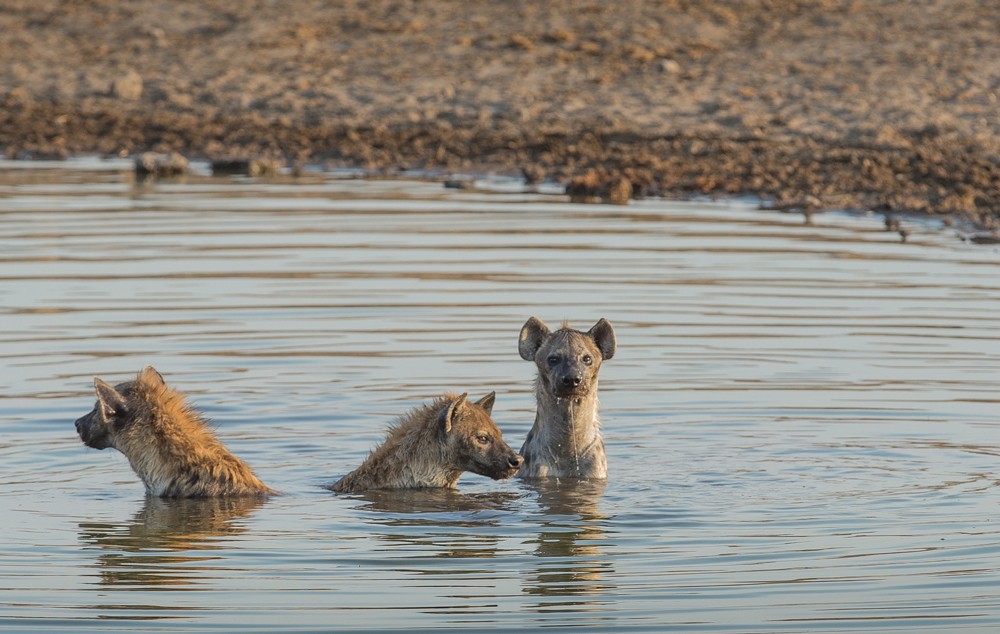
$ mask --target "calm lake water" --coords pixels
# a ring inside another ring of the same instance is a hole
[[[570,204],[558,195],[523,193],[511,183],[493,182],[491,191],[448,190],[435,183],[354,180],[316,173],[287,183],[207,178],[135,186],[124,161],[0,164],[0,523],[0,630],[125,631],[531,630],[567,626],[620,631],[780,632],[997,631],[1000,625],[1000,256],[995,248],[962,243],[951,232],[916,226],[908,244],[883,229],[881,219],[822,214],[810,227],[797,215],[758,211],[749,203],[636,202],[626,207]],[[610,475],[607,485],[567,481],[536,485],[464,475],[457,491],[337,496],[321,488],[357,466],[396,415],[444,391],[498,392],[494,415],[512,446],[519,447],[534,417],[533,366],[517,356],[517,332],[529,315],[586,329],[605,316],[617,327],[619,353],[602,367],[601,399]],[[165,501],[148,498],[122,455],[85,448],[72,425],[93,403],[92,376],[123,381],[150,363],[212,418],[223,441],[284,495],[267,501]]]

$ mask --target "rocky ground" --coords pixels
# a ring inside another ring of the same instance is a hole
[[[276,158],[288,163],[315,162],[387,170],[414,168],[523,174],[530,181],[555,178],[576,194],[620,201],[632,195],[757,194],[776,207],[874,209],[960,216],[992,229],[1000,225],[1000,16],[995,0],[785,0],[509,2],[424,0],[284,1],[6,0],[0,8],[0,151],[11,157],[45,157],[87,154],[130,155],[152,150],[203,158]]]

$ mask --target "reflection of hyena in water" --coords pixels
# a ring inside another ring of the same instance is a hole
[[[228,451],[214,435],[202,415],[188,406],[183,395],[167,386],[162,377],[152,366],[147,366],[136,378],[113,387],[99,378],[94,379],[97,401],[95,409],[75,422],[79,436],[87,446],[98,449],[115,448],[125,455],[134,470],[142,480],[149,495],[168,497],[267,495],[275,492],[260,481],[246,464]]]
[[[148,496],[141,508],[130,521],[106,520],[80,523],[80,539],[89,546],[98,546],[100,551],[96,556],[101,583],[110,586],[123,585],[129,587],[170,587],[197,586],[212,578],[211,568],[200,569],[207,577],[195,571],[196,562],[210,563],[214,558],[213,545],[222,540],[232,540],[248,531],[248,524],[243,521],[267,500],[262,496],[241,496],[186,498],[168,498]]]
[[[331,487],[335,492],[354,493],[368,490],[437,487],[454,488],[462,473],[468,471],[496,479],[510,478],[522,464],[522,458],[503,441],[501,432],[490,416],[495,399],[494,392],[475,403],[468,402],[467,395],[446,395],[405,415],[391,428],[385,441],[371,453],[359,468],[345,476]]]
[[[602,362],[612,358],[616,349],[616,337],[611,323],[602,318],[586,333],[570,329],[566,323],[554,333],[538,317],[531,317],[520,332],[519,353],[523,359],[535,362],[538,370],[536,385],[537,412],[535,421],[521,450],[525,463],[518,476],[524,478],[553,477],[574,477],[607,478],[607,467],[605,449],[598,418],[598,373]]]

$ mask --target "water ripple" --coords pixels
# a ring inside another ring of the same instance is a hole
[[[0,468],[6,549],[0,557],[0,630],[263,631],[591,628],[599,630],[747,632],[994,631],[1000,623],[1000,534],[993,521],[998,502],[995,430],[1000,356],[1000,280],[996,250],[962,244],[947,233],[916,227],[907,245],[882,230],[881,218],[826,214],[804,226],[796,215],[758,212],[745,202],[637,202],[625,207],[571,204],[552,194],[452,191],[430,183],[349,180],[318,174],[295,183],[193,178],[134,187],[121,173],[128,163],[90,161],[38,165],[0,162]],[[616,325],[620,351],[602,370],[602,416],[611,468],[610,481],[526,484],[465,475],[459,490],[334,496],[322,488],[357,465],[399,413],[445,390],[499,393],[494,414],[511,444],[518,446],[533,421],[533,368],[518,358],[515,342],[520,325],[532,314],[586,328],[603,315]],[[119,380],[152,363],[212,418],[220,438],[285,495],[268,501],[149,501],[121,455],[84,448],[71,423],[93,405],[92,375]]]

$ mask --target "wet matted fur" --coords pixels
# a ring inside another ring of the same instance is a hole
[[[78,434],[86,445],[96,449],[115,448],[127,457],[133,469],[143,482],[149,495],[165,497],[258,496],[277,493],[262,483],[245,463],[227,450],[210,429],[206,419],[188,404],[184,395],[166,385],[162,377],[152,366],[148,366],[133,380],[112,386],[98,377],[93,378],[97,401],[93,410],[75,422]]]
[[[447,394],[402,416],[390,429],[385,440],[375,448],[362,465],[331,486],[335,492],[354,493],[369,490],[438,487],[454,488],[463,472],[468,471],[496,479],[509,478],[515,474],[523,461],[503,440],[501,432],[491,417],[496,392],[492,392],[477,402],[469,402],[466,395]]]
[[[518,474],[520,478],[565,477],[607,478],[607,463],[603,438],[598,417],[598,373],[602,362],[612,358],[616,350],[616,335],[610,322],[602,318],[587,332],[573,330],[564,322],[561,328],[553,332],[538,317],[531,317],[522,328],[519,338],[519,354],[523,359],[534,362],[537,368],[536,391],[537,408],[535,421],[520,451],[526,462]]]

